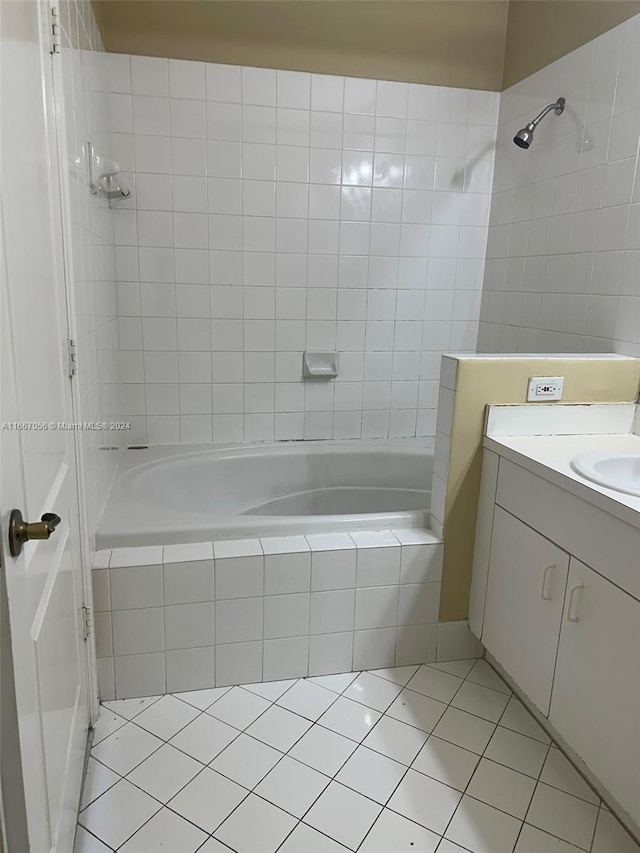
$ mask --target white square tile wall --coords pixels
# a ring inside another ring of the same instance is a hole
[[[80,390],[80,421],[109,422],[122,421],[122,396],[118,328],[113,215],[106,200],[91,195],[85,165],[87,140],[93,141],[97,152],[112,158],[104,48],[90,4],[71,2],[60,6],[61,48],[61,73],[64,102],[64,146],[61,150],[63,173],[67,179],[64,197],[69,212],[71,256],[68,260],[74,306],[79,367],[76,379]],[[85,484],[89,535],[93,535],[120,457],[120,451],[131,435],[125,431],[84,430],[81,434],[83,446],[83,472]]]
[[[137,548],[98,552],[94,568],[96,632],[101,698],[122,698],[327,674],[436,660],[443,544],[428,530],[400,530],[312,535]]]
[[[502,92],[479,345],[481,351],[582,352],[612,351],[640,356],[640,180],[638,158],[640,135],[640,59],[640,16],[634,17]],[[568,104],[562,116],[549,115],[536,131],[530,150],[519,150],[512,142],[513,134],[557,96],[564,96]]]
[[[155,443],[434,435],[439,357],[444,350],[475,349],[483,273],[499,93],[109,54],[110,102],[115,156],[136,188],[131,201],[116,206],[118,298],[126,415],[135,425],[131,441]],[[303,349],[341,351],[338,381],[322,384],[300,381]]]

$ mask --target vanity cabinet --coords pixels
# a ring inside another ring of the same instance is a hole
[[[568,555],[548,540],[501,508],[495,507],[491,552],[491,568],[489,573],[486,597],[485,624],[482,641],[507,672],[518,674],[518,682],[531,700],[544,714],[548,714],[569,563]]]
[[[470,627],[486,648],[593,776],[636,823],[640,826],[640,529],[492,450],[484,450],[469,617]]]
[[[568,742],[607,789],[614,793],[623,808],[638,819],[640,794],[640,603],[580,561],[571,558],[564,615],[560,636],[549,719],[557,730],[564,733]]]

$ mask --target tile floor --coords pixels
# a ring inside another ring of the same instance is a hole
[[[80,815],[76,853],[196,853],[334,853],[350,851],[365,853],[572,853],[640,853],[631,839],[484,659],[454,662],[268,683],[105,703],[97,724]]]

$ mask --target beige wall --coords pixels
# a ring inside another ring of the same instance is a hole
[[[505,89],[640,12],[640,2],[636,0],[510,0],[502,88]]]
[[[107,51],[267,67],[498,91],[501,86],[508,0],[92,0]]]
[[[107,51],[257,66],[500,91],[639,12],[640,0],[437,0],[92,0]]]
[[[444,531],[445,544],[440,613],[440,621],[461,620],[467,618],[475,533],[476,515],[480,481],[485,408],[488,403],[512,404],[525,402],[528,377],[534,375],[564,375],[564,390],[562,403],[609,402],[636,401],[640,379],[640,359],[600,359],[592,356],[590,360],[554,358],[542,359],[477,358],[459,359],[450,447]]]

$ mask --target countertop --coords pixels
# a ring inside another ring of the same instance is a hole
[[[572,469],[570,463],[577,454],[593,451],[618,451],[636,453],[640,456],[640,436],[632,433],[612,434],[548,435],[524,436],[484,436],[484,447],[583,499],[639,529],[640,525],[640,498],[601,486],[586,479]]]

